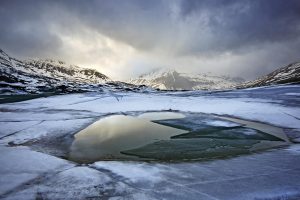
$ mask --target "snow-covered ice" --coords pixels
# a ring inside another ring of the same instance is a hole
[[[270,95],[268,90],[275,90],[266,88],[265,92],[270,99],[265,99],[266,97],[262,95],[261,98],[265,101],[257,101],[256,98],[250,98],[240,97],[243,92],[245,97],[249,93],[256,93],[252,90],[238,91],[234,99],[234,92],[230,92],[230,96],[225,95],[221,96],[218,94],[205,95],[201,96],[200,94],[187,92],[187,96],[180,93],[177,95],[165,93],[123,93],[117,94],[123,98],[116,99],[114,96],[108,96],[105,94],[92,94],[94,95],[78,94],[56,96],[31,100],[23,102],[11,104],[4,104],[0,105],[0,109],[18,110],[15,112],[8,112],[0,116],[0,121],[12,121],[29,119],[36,120],[39,118],[55,119],[80,118],[97,113],[112,113],[132,111],[170,110],[168,109],[190,112],[194,112],[211,113],[221,115],[229,115],[245,119],[258,121],[289,128],[300,128],[300,124],[298,118],[300,118],[300,110],[299,106],[290,106],[283,101],[277,102],[272,102],[278,98],[284,98],[277,95],[278,91],[274,91],[274,95]],[[292,98],[288,95],[286,101],[292,102],[299,102],[297,97]],[[21,109],[29,109],[28,113],[16,112]],[[299,87],[292,87],[296,90],[299,90]],[[289,85],[286,88],[290,91]],[[278,90],[286,89],[279,88]]]
[[[23,129],[17,132],[14,132],[14,134],[9,136],[4,137],[0,142],[0,144],[4,142],[5,143],[13,142],[13,144],[21,144],[31,140],[35,140],[45,136],[52,135],[50,136],[56,135],[58,136],[64,134],[77,130],[84,126],[89,124],[95,120],[92,118],[87,118],[85,119],[77,119],[67,120],[47,121],[45,120],[31,126]]]
[[[67,161],[45,154],[37,152],[32,151],[27,147],[8,147],[0,146],[0,150],[1,152],[0,157],[1,163],[0,172],[1,176],[0,181],[0,195],[10,194],[14,192],[14,190],[18,190],[18,187],[35,179],[44,176],[47,174],[55,173],[56,171],[66,169],[75,165]]]
[[[220,121],[216,120],[212,121],[213,120],[210,120],[206,121],[203,123],[214,126],[229,127],[234,127],[242,125],[237,123],[227,121],[223,121],[219,120]]]
[[[230,200],[251,199],[300,199],[300,167],[299,146],[295,144],[283,148],[221,160],[214,160],[203,162],[165,163],[117,161],[99,161],[89,165],[79,165],[70,161],[51,155],[41,149],[30,147],[31,143],[46,138],[60,138],[66,136],[71,136],[101,118],[110,114],[129,114],[134,111],[139,115],[145,112],[162,111],[166,112],[175,111],[187,113],[205,113],[220,117],[233,117],[260,122],[280,127],[296,140],[300,129],[300,102],[299,97],[300,85],[283,86],[258,88],[223,92],[206,92],[200,91],[186,92],[112,93],[93,93],[62,95],[36,99],[20,102],[0,105],[0,198],[7,199],[122,199],[201,199],[209,200],[226,199]],[[239,122],[209,121],[210,125],[227,127],[238,126]]]

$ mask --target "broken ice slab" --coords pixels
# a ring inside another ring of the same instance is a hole
[[[244,125],[240,123],[238,123],[232,122],[228,120],[218,118],[217,116],[207,114],[197,113],[184,113],[185,117],[183,118],[170,119],[152,120],[155,123],[161,124],[166,126],[170,126],[176,128],[182,129],[190,131],[195,131],[200,130],[205,128],[216,127],[239,127]]]
[[[255,122],[251,122],[246,120],[240,120],[232,118],[226,117],[228,118],[223,117],[205,114],[197,113],[185,113],[186,117],[177,119],[155,120],[153,122],[167,126],[182,129],[189,131],[190,132],[179,135],[173,136],[171,138],[209,138],[232,139],[245,139],[266,140],[277,141],[282,140],[287,141],[286,136],[283,134],[281,129],[276,127],[265,124]]]
[[[296,143],[300,143],[300,129],[284,129],[284,132],[287,136],[291,142]]]
[[[132,149],[121,152],[126,155],[137,156],[143,158],[153,159],[165,161],[173,161],[196,160],[204,160],[211,159],[224,158],[244,154],[246,154],[257,151],[281,146],[286,145],[286,142],[276,141],[268,141],[268,145],[259,145],[263,141],[258,140],[230,139],[224,139],[202,138],[194,138],[190,139],[179,139],[163,140],[152,143],[139,148]]]
[[[173,139],[180,138],[209,138],[230,139],[240,139],[251,140],[249,139],[256,140],[264,140],[277,141],[281,141],[281,139],[276,137],[254,129],[242,127],[210,127],[199,130],[174,136],[170,137]]]
[[[284,128],[277,127],[272,125],[259,122],[254,121],[250,121],[236,118],[228,117],[221,117],[219,118],[223,119],[238,123],[242,123],[245,124],[245,127],[252,128],[264,132],[268,134],[276,137],[279,138],[284,141],[289,142],[289,139],[283,129]]]
[[[164,140],[155,142],[138,148],[134,148],[122,151],[123,154],[140,157],[141,158],[154,159],[166,161],[172,160],[176,161],[193,160],[202,160],[222,158],[246,154],[258,151],[265,150],[288,145],[288,143],[277,135],[271,135],[275,129],[278,132],[279,128],[259,123],[249,122],[245,120],[236,122],[231,122],[218,116],[196,113],[185,113],[185,118],[174,119],[156,120],[153,122],[167,126],[184,129],[190,132],[172,136],[170,140]],[[267,132],[260,131],[262,130]]]

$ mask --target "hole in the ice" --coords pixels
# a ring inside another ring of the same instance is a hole
[[[89,163],[101,160],[149,160],[172,161],[202,160],[229,157],[277,147],[287,144],[276,134],[270,134],[275,131],[274,127],[268,125],[264,126],[259,123],[254,123],[243,120],[240,121],[232,118],[222,118],[215,116],[196,113],[192,114],[185,113],[185,114],[170,112],[153,112],[149,113],[145,113],[135,117],[122,115],[114,115],[103,118],[84,129],[75,135],[75,139],[70,148],[69,159],[81,163]]]
[[[106,159],[126,159],[130,157],[120,153],[121,151],[139,147],[161,140],[167,140],[172,136],[184,133],[187,131],[157,124],[149,121],[153,119],[159,120],[157,119],[181,118],[185,116],[181,114],[169,112],[162,112],[160,113],[151,113],[143,114],[137,117],[121,115],[113,115],[99,120],[86,128],[75,135],[75,139],[70,148],[70,159],[79,162],[88,162]]]

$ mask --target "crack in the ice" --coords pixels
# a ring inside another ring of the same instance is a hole
[[[73,166],[59,170],[55,170],[55,168],[53,171],[42,173],[35,178],[32,179],[16,187],[15,187],[8,191],[0,195],[0,199],[5,198],[12,194],[14,194],[18,192],[22,191],[46,181],[47,179],[51,178],[56,175],[64,171],[66,171],[70,169],[74,168],[77,166]],[[63,167],[62,165],[61,167]]]
[[[148,192],[152,190],[142,189],[144,188],[138,188],[132,185],[125,181],[125,179],[122,180],[123,177],[118,175],[114,173],[109,170],[104,169],[100,169],[90,165],[86,165],[88,166],[84,166],[89,168],[100,172],[106,175],[112,179],[113,180],[110,184],[114,185],[114,186],[119,182],[120,182],[132,189],[139,190],[137,191]],[[129,196],[133,193],[127,193],[124,190],[125,194],[121,194],[122,197]],[[119,195],[104,195],[100,197],[108,197],[121,196]]]
[[[298,120],[300,120],[300,118],[288,113],[284,112],[281,112],[292,117]]]
[[[100,169],[93,166],[88,166],[89,168],[94,169],[101,172],[106,174],[112,178],[112,179],[116,179],[126,185],[134,189],[145,192],[152,192],[158,194],[160,193],[154,189],[156,188],[141,188],[132,184],[129,182],[128,182],[126,178],[118,175],[109,170],[104,169]],[[212,196],[208,194],[201,192],[197,191],[197,190],[187,187],[187,185],[182,184],[170,181],[168,181],[167,179],[164,181],[172,185],[177,186],[178,186],[185,189],[185,190],[194,192],[210,198],[214,200],[219,200],[219,199]],[[121,179],[118,179],[119,178]]]
[[[210,195],[206,193],[201,192],[192,188],[187,187],[187,185],[174,182],[169,181],[165,181],[167,182],[174,185],[178,185],[177,186],[185,188],[185,189],[190,191],[195,192],[208,197],[214,200],[219,200],[219,199]]]
[[[289,169],[285,170],[281,169],[283,170],[279,170],[275,172],[269,173],[264,173],[256,175],[245,176],[241,176],[233,178],[223,179],[219,180],[205,181],[198,182],[185,184],[183,185],[190,186],[200,184],[205,184],[214,183],[223,182],[239,180],[253,178],[257,177],[273,175],[274,174],[286,172],[293,171],[298,171],[298,169]]]
[[[34,126],[38,125],[44,122],[46,120],[41,120],[43,121],[39,121],[38,123],[32,125],[20,130],[14,132],[4,136],[0,137],[0,141],[1,140],[5,138],[16,134],[20,132],[28,129],[33,127]],[[37,120],[32,120],[35,121]]]
[[[105,98],[105,96],[103,97],[96,98],[89,100],[77,102],[70,104],[66,104],[69,105],[74,105],[84,103],[90,102],[100,99]]]
[[[56,119],[50,120],[52,119],[48,120],[42,120],[46,122],[49,121],[64,121],[73,120],[82,119],[97,118],[103,116],[101,115],[97,116],[91,116],[76,118],[60,119]],[[0,121],[1,122],[23,122],[38,121],[36,120],[10,120],[6,121]]]
[[[109,95],[110,95],[115,98],[117,98],[115,99],[119,102],[120,101],[118,97],[120,97],[121,100],[123,97],[123,95],[118,95],[110,91],[109,90]]]

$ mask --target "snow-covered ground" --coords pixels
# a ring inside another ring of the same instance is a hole
[[[9,199],[175,199],[300,199],[300,146],[295,144],[285,148],[228,159],[202,162],[170,163],[165,163],[118,161],[101,161],[87,165],[82,165],[57,157],[31,149],[29,144],[42,138],[49,137],[61,137],[74,134],[100,118],[109,114],[119,113],[171,110],[186,112],[210,113],[224,116],[228,116],[261,122],[281,127],[293,133],[293,137],[299,137],[300,121],[300,85],[285,85],[287,86],[270,87],[222,92],[177,92],[161,93],[157,92],[143,93],[97,93],[75,94],[55,96],[8,104],[0,104],[0,111],[0,198]],[[207,123],[223,126],[221,121]]]

